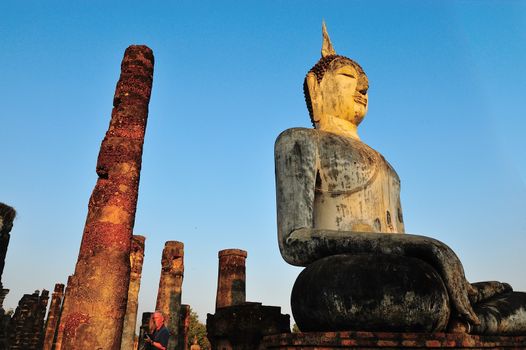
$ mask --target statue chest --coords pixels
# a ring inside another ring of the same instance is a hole
[[[316,178],[314,210],[315,227],[320,228],[342,230],[370,232],[404,232],[400,201],[400,181],[395,171],[380,154],[360,141],[350,139],[331,134],[321,134],[318,143],[318,162]]]

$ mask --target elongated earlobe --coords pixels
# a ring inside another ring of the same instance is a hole
[[[308,89],[309,97],[311,103],[312,113],[312,119],[314,123],[319,122],[319,95],[318,97],[319,85],[317,79],[314,73],[310,72],[306,77],[306,81]]]

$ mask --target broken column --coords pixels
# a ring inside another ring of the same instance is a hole
[[[10,289],[3,289],[2,276],[5,264],[5,259],[10,238],[10,234],[16,214],[15,209],[5,204],[0,202],[0,349],[7,348],[7,330],[10,320],[10,316],[5,314],[3,307],[4,300]]]
[[[178,341],[178,345],[177,350],[187,350],[189,326],[190,324],[190,306],[182,303],[180,313],[179,328]]]
[[[181,303],[182,286],[184,271],[184,243],[176,241],[167,241],[163,250],[162,257],[162,267],[156,305],[156,310],[160,311],[165,316],[165,324],[170,333],[168,345],[168,349],[177,349]]]
[[[238,249],[228,249],[218,252],[219,262],[218,283],[215,314],[207,314],[207,336],[211,344],[211,350],[235,349],[240,350],[247,350],[260,349],[260,342],[264,336],[269,335],[290,332],[290,316],[281,314],[281,307],[265,306],[260,303],[246,302],[245,281],[246,281],[245,264],[248,252]]]
[[[50,306],[48,313],[44,335],[43,345],[42,350],[52,350],[54,340],[60,315],[61,306],[63,298],[64,292],[64,284],[55,284],[54,291],[52,294]]]
[[[144,312],[142,315],[140,330],[137,349],[143,349],[145,345],[145,341],[144,343],[146,333],[150,333],[150,325],[151,317],[153,313],[151,312]]]
[[[2,276],[5,264],[5,260],[8,246],[10,238],[10,232],[12,228],[14,219],[16,217],[16,213],[15,209],[5,204],[0,202],[0,309],[2,309],[4,300],[9,290],[7,289],[3,289],[2,280]]]
[[[130,272],[129,257],[137,202],[142,153],[152,84],[154,59],[152,51],[147,46],[131,46],[126,49],[121,66],[121,74],[116,88],[110,125],[101,146],[96,169],[98,176],[97,182],[89,201],[87,217],[75,271],[68,284],[60,324],[62,332],[61,348],[67,350],[80,349],[120,350],[122,330],[126,309]]]
[[[19,303],[11,319],[8,329],[8,349],[13,350],[34,350],[41,349],[43,334],[44,319],[48,300],[48,291],[43,289],[41,294],[38,290],[31,294],[24,294]]]
[[[144,257],[145,238],[144,236],[134,235],[132,240],[132,244],[130,256],[130,269],[131,267],[126,314],[124,321],[121,345],[121,350],[128,350],[132,349],[134,344],[138,305],[138,297],[139,293],[142,269]]]
[[[247,252],[240,249],[226,249],[218,252],[219,261],[218,282],[216,300],[216,309],[224,307],[242,304],[246,301],[246,287],[245,282],[246,278],[245,263],[247,256]]]

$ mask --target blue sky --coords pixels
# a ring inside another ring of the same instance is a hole
[[[370,78],[369,112],[359,130],[362,140],[383,154],[396,169],[402,181],[402,202],[407,232],[437,237],[452,247],[463,262],[469,281],[500,280],[509,282],[518,290],[526,290],[525,266],[526,226],[525,90],[526,82],[526,3],[518,1],[318,1],[126,2],[4,1],[0,3],[0,95],[2,99],[0,138],[3,155],[0,177],[0,199],[18,210],[3,276],[4,287],[11,289],[4,306],[14,308],[22,294],[64,283],[74,270],[90,196],[96,180],[95,165],[100,143],[107,129],[123,51],[130,44],[145,44],[153,49],[156,62],[145,145],[135,232],[147,236],[139,311],[154,309],[162,247],[167,239],[185,242],[185,275],[182,301],[192,306],[204,321],[206,313],[214,311],[217,276],[217,251],[227,248],[247,249],[247,299],[281,307],[290,314],[289,295],[300,269],[286,264],[279,255],[276,236],[273,143],[279,132],[291,127],[311,127],[302,92],[303,77],[320,56],[322,18],[326,21],[336,51],[359,62]]]

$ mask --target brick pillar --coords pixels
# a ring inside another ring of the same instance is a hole
[[[63,329],[62,350],[91,349],[120,350],[122,330],[126,309],[130,272],[129,257],[137,202],[142,153],[153,75],[153,66],[154,60],[152,51],[147,46],[131,46],[126,49],[121,67],[121,74],[116,88],[110,125],[101,146],[96,169],[98,176],[97,182],[89,201],[87,217],[75,271],[68,284],[59,328]]]
[[[188,345],[188,336],[190,321],[190,305],[182,304],[181,306],[179,326],[178,345],[178,350],[187,350],[188,348],[187,343]]]
[[[246,302],[246,288],[245,282],[246,278],[245,271],[245,263],[247,256],[247,252],[239,249],[227,249],[219,251],[218,255],[219,260],[218,283],[216,301],[216,309],[224,307],[242,304]]]
[[[150,333],[149,328],[151,317],[153,313],[151,312],[144,312],[142,315],[140,330],[138,341],[138,349],[143,349],[144,347],[144,341],[145,335],[146,333]]]
[[[60,315],[61,306],[64,294],[64,284],[55,284],[54,291],[52,294],[50,306],[48,313],[45,330],[42,350],[52,350],[54,340]]]
[[[41,344],[43,333],[44,318],[48,300],[48,291],[44,289],[40,295],[38,290],[31,294],[24,294],[20,301],[10,322],[9,326],[8,341],[10,350],[36,350],[41,348]]]
[[[3,303],[5,298],[9,291],[9,289],[3,289],[2,276],[5,264],[5,259],[10,238],[10,234],[16,214],[15,209],[5,204],[0,202],[0,349],[4,349],[7,348],[7,329],[9,325],[10,319],[9,315],[5,315],[5,312],[3,308]]]
[[[163,250],[161,263],[162,267],[156,305],[156,310],[160,311],[165,316],[165,324],[170,332],[170,336],[167,350],[177,349],[181,303],[182,286],[184,271],[184,243],[176,241],[167,241]]]
[[[135,332],[137,317],[138,303],[138,299],[142,269],[144,257],[145,237],[138,235],[134,235],[132,241],[132,245],[130,257],[130,265],[131,269],[126,314],[124,321],[121,345],[121,350],[131,350],[133,347],[135,336]]]
[[[2,276],[5,264],[5,260],[7,252],[9,242],[10,238],[10,232],[12,228],[16,213],[15,209],[5,204],[0,202],[0,309],[3,308],[3,301],[9,290],[7,289],[3,290],[2,280]]]

